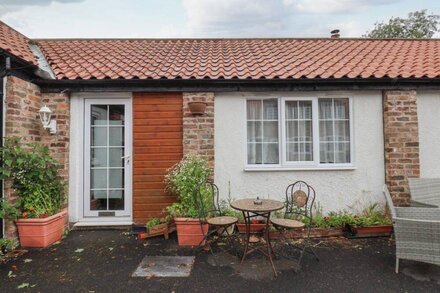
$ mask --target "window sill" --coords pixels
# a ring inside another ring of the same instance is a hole
[[[250,166],[246,166],[243,170],[247,172],[264,171],[347,171],[354,170],[358,169],[354,166],[302,166],[294,167],[290,166],[284,167],[278,166],[270,167]]]

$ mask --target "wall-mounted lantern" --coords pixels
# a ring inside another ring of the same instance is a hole
[[[56,134],[57,130],[56,128],[57,126],[56,120],[52,120],[51,117],[52,112],[45,104],[39,111],[40,119],[44,129],[48,129],[50,134]]]

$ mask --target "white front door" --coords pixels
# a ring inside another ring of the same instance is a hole
[[[131,218],[132,209],[131,170],[131,162],[132,108],[130,99],[85,99],[84,140],[84,192],[83,209],[85,218],[95,218],[95,220],[116,221]]]

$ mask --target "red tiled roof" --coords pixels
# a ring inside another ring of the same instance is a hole
[[[37,60],[36,58],[30,49],[28,44],[29,40],[27,37],[13,29],[1,21],[0,22],[0,49],[2,49],[17,57],[18,57],[34,65],[37,65]]]
[[[233,79],[257,79],[344,78],[394,78],[425,77],[432,78],[440,76],[440,40],[385,40],[363,39],[192,39],[179,39],[157,40],[152,39],[114,40],[43,40],[37,41],[58,79]]]
[[[123,39],[41,40],[37,41],[44,54],[58,79],[282,79],[319,78],[323,79],[334,78],[419,78],[424,77],[431,78],[440,77],[440,39],[421,40],[413,39],[380,40],[376,39],[327,39],[167,39]],[[0,21],[0,48],[34,65],[39,64],[29,47],[29,39]]]

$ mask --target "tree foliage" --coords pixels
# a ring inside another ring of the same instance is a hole
[[[440,19],[440,15],[428,14],[426,9],[409,13],[407,18],[392,17],[388,22],[376,22],[374,29],[366,33],[363,37],[372,38],[432,38],[435,33],[439,31]]]

